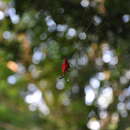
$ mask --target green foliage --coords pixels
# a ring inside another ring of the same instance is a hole
[[[130,43],[129,32],[130,24],[130,1],[115,0],[111,1],[107,0],[102,1],[92,0],[68,0],[70,1],[62,0],[39,0],[35,1],[29,0],[2,0],[0,3],[0,130],[82,130],[100,130],[130,130],[129,124],[130,96],[130,88],[129,84],[130,78]],[[59,79],[62,75],[61,65],[65,57],[70,61],[70,70],[65,74],[63,79]]]

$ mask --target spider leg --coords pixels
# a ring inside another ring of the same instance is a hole
[[[70,64],[70,68],[77,69],[78,71],[79,67],[77,66],[73,66],[75,65]]]
[[[65,75],[65,73],[63,73],[59,78],[59,79],[63,79]]]

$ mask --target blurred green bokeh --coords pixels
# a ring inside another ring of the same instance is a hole
[[[130,130],[130,116],[129,118],[130,110],[130,41],[130,0],[111,0],[45,0],[0,0],[0,130]],[[63,79],[60,79],[62,73],[61,68],[64,58],[67,58],[71,66],[69,70],[65,75]]]

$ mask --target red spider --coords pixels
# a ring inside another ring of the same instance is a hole
[[[65,73],[68,72],[68,71],[70,67],[70,65],[67,59],[65,58],[63,62],[61,67],[63,68],[61,68],[62,70],[63,75],[59,78],[61,79],[62,78],[64,78]]]

